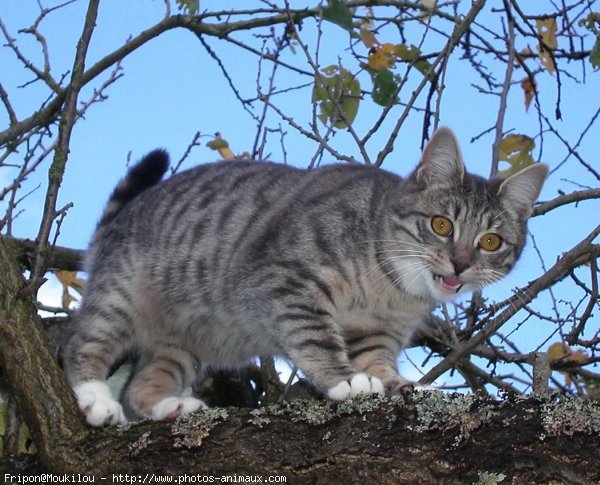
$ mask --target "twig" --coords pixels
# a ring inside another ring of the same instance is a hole
[[[424,75],[422,80],[414,91],[405,109],[399,118],[393,129],[388,141],[384,147],[379,153],[375,162],[375,166],[380,166],[389,153],[393,150],[394,142],[398,135],[399,131],[410,111],[410,107],[415,101],[425,86],[429,81],[430,76],[434,73],[437,66],[441,63],[443,59],[449,56],[462,37],[468,30],[474,20],[485,4],[485,0],[477,0],[464,18],[455,28],[448,42],[445,47],[439,54]]]
[[[191,141],[188,145],[182,156],[179,160],[171,169],[171,174],[175,174],[179,169],[184,162],[190,155],[193,148],[201,145],[198,141],[202,135],[201,136],[201,132],[197,131]]]
[[[499,146],[503,136],[503,127],[508,95],[511,86],[512,74],[514,65],[515,53],[515,43],[514,21],[509,2],[504,0],[504,4],[508,21],[508,36],[507,41],[509,56],[508,56],[506,72],[502,90],[500,94],[500,103],[495,128],[495,137],[492,149],[492,162],[490,172],[490,176],[494,176],[498,172],[499,156]]]
[[[90,0],[82,34],[78,43],[70,83],[60,121],[58,141],[52,165],[49,170],[49,182],[42,220],[38,234],[33,266],[30,279],[34,284],[37,279],[41,278],[44,272],[44,251],[47,246],[52,223],[56,216],[56,203],[68,156],[71,133],[77,116],[77,98],[84,83],[83,74],[87,51],[96,22],[99,0]]]

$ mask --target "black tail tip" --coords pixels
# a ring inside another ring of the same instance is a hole
[[[169,155],[167,151],[163,149],[157,149],[150,152],[133,167],[129,170],[128,178],[131,177],[139,183],[148,187],[158,183],[162,178],[169,166]]]

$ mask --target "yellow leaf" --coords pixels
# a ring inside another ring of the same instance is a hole
[[[69,288],[72,288],[80,294],[83,292],[84,282],[81,278],[77,277],[77,272],[75,271],[58,270],[53,272],[63,287],[62,300],[62,304],[63,308],[69,308],[70,303],[74,301],[78,301],[78,299],[72,296],[69,292]]]
[[[582,350],[573,351],[569,346],[560,342],[550,345],[547,351],[547,355],[551,363],[559,363],[580,365],[588,362],[589,356]],[[568,387],[572,382],[576,381],[571,372],[565,371],[558,371],[565,376],[565,382]]]
[[[533,52],[529,46],[527,46],[520,51],[521,56],[526,57],[532,56],[533,54]]]
[[[524,92],[525,100],[525,108],[527,112],[532,100],[536,92],[536,85],[535,80],[527,77],[521,81],[521,86]]]
[[[533,56],[534,55],[530,47],[528,45],[527,47],[522,49],[519,53],[519,54],[516,58],[516,63],[517,67],[522,67],[524,64],[525,59],[526,59]]]
[[[576,350],[578,351],[571,352],[568,357],[569,361],[574,363],[581,364],[587,362],[589,358],[587,354],[582,350]]]
[[[552,362],[561,360],[571,353],[571,350],[569,346],[561,342],[556,342],[549,346],[547,353],[548,359]]]
[[[372,48],[368,56],[368,66],[374,70],[384,70],[394,66],[396,59],[395,52],[396,46],[390,43],[386,43],[376,47]]]
[[[221,137],[220,133],[216,133],[214,139],[207,143],[207,147],[217,151],[222,158],[226,160],[231,160],[235,159],[235,156],[229,147],[228,142]]]
[[[541,64],[552,74],[555,72],[555,67],[553,59],[549,51],[557,49],[556,29],[557,31],[556,20],[554,17],[543,19],[539,19],[536,21],[537,31],[538,35],[542,42],[538,44],[538,53]]]

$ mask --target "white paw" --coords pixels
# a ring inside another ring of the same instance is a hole
[[[125,424],[127,421],[124,415],[122,407],[112,396],[110,389],[106,383],[98,380],[91,380],[74,387],[74,391],[77,398],[79,409],[85,414],[87,423],[95,427],[99,427],[108,425]]]
[[[353,376],[350,381],[342,381],[327,391],[327,397],[332,400],[339,401],[354,397],[360,394],[375,394],[384,395],[384,388],[383,384],[379,378],[362,373],[358,373]]]
[[[413,385],[415,391],[436,391],[439,389],[429,384],[423,384],[415,383],[414,386]]]
[[[209,407],[201,400],[193,397],[167,397],[158,402],[152,409],[152,420],[160,420],[168,418],[174,418],[180,415],[197,411],[199,409],[205,409]]]

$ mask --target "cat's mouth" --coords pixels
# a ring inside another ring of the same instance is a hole
[[[453,276],[446,276],[435,274],[433,276],[434,281],[436,281],[442,290],[447,293],[456,293],[463,287],[464,283],[460,278]]]

